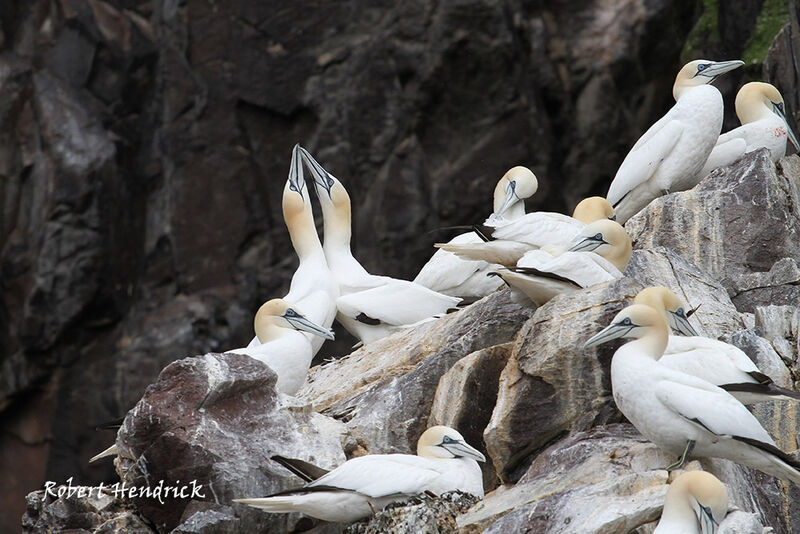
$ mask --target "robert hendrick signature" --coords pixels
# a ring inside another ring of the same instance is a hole
[[[193,480],[185,484],[180,484],[180,480],[176,481],[174,485],[165,484],[164,480],[160,480],[156,486],[129,486],[124,482],[107,485],[101,482],[98,486],[73,486],[73,477],[68,477],[66,485],[60,485],[52,481],[45,482],[43,500],[49,495],[55,498],[69,497],[91,497],[94,493],[98,498],[101,493],[113,494],[115,498],[150,498],[158,500],[159,504],[164,504],[164,498],[186,499],[191,498],[198,498],[205,499],[202,485]]]

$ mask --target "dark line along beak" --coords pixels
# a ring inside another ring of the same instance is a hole
[[[302,315],[298,314],[295,311],[293,315],[285,314],[282,317],[296,330],[308,332],[312,334],[317,335],[330,340],[334,340],[334,334],[332,330],[320,326],[312,322]]]
[[[516,185],[516,181],[510,180],[508,186],[506,189],[506,195],[502,205],[493,215],[496,218],[502,217],[506,210],[507,211],[509,207],[515,203],[520,200],[515,191]]]
[[[776,103],[772,102],[773,111],[782,119],[786,126],[788,135],[790,141],[798,152],[800,152],[800,144],[788,121],[784,111],[783,103]]]
[[[672,326],[684,335],[689,336],[700,336],[693,327],[688,321],[688,316],[685,314],[681,314],[674,312],[669,311],[670,315]]]
[[[315,183],[318,187],[322,187],[327,193],[329,198],[331,197],[331,189],[334,184],[334,181],[325,170],[310,154],[307,150],[300,146],[300,151],[303,159],[311,172]]]
[[[701,534],[716,534],[719,525],[713,516],[711,508],[707,506],[704,506],[697,501],[695,501],[697,506],[696,514],[701,525]]]
[[[696,74],[704,77],[708,77],[710,79],[705,83],[711,83],[719,76],[744,65],[744,62],[740,60],[730,60],[732,61],[716,62],[711,62],[709,67]]]
[[[457,457],[468,457],[474,459],[479,462],[485,462],[486,460],[484,455],[479,451],[462,441],[455,441],[455,440],[449,443],[443,443],[439,445],[444,448]]]
[[[632,324],[613,323],[585,342],[584,347],[587,348],[599,345],[617,338],[625,337],[631,330],[638,325]]]
[[[302,191],[305,186],[305,182],[302,164],[299,154],[300,145],[296,144],[293,149],[289,172],[288,180],[290,185],[290,190],[296,192],[302,196]]]
[[[602,234],[596,234],[596,235],[587,237],[579,241],[568,250],[571,251],[593,251],[600,247],[602,244],[610,244],[604,240]]]

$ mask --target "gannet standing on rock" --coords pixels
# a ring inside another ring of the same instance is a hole
[[[484,456],[465,442],[461,434],[449,427],[435,425],[424,432],[417,443],[417,456],[406,454],[374,454],[354,458],[301,488],[282,492],[265,498],[237,499],[233,501],[276,513],[300,512],[312,517],[333,522],[352,522],[381,510],[391,502],[402,501],[415,494],[430,492],[439,495],[450,491],[459,490],[482,498],[484,493],[481,469],[476,463],[485,461]]]
[[[713,150],[698,176],[701,179],[714,169],[718,167],[731,165],[743,155],[763,147],[768,148],[770,152],[770,159],[775,162],[785,155],[787,139],[800,152],[800,145],[786,118],[783,98],[778,90],[772,84],[761,82],[750,82],[741,87],[737,94],[735,102],[736,113],[742,125],[730,131],[720,135]]]
[[[717,77],[742,65],[742,61],[715,62],[706,60],[695,60],[685,65],[677,74],[672,93],[677,103],[642,135],[625,158],[618,170],[606,197],[616,210],[618,221],[622,224],[656,198],[668,192],[682,191],[694,187],[698,182],[697,174],[702,168],[717,141],[722,126],[723,114],[723,101],[720,92],[709,84]]]
[[[322,168],[305,149],[300,148],[302,156],[314,176],[315,187],[322,207],[324,222],[324,239],[323,248],[328,265],[339,285],[340,296],[336,300],[337,320],[352,334],[366,344],[391,334],[396,331],[445,314],[459,303],[462,299],[435,292],[414,282],[369,274],[353,256],[350,249],[351,229],[351,206],[349,196],[342,183]]]
[[[666,496],[662,514],[658,524],[653,534],[713,534],[726,515],[728,507],[728,493],[724,485],[713,475],[704,471],[690,471],[680,475],[671,483]]]
[[[596,284],[620,278],[632,254],[630,239],[625,230],[616,222],[604,219],[592,223],[586,226],[569,249],[549,247],[528,251],[513,268],[496,271],[496,275],[501,277],[515,291],[515,299],[524,302],[523,295],[537,305],[542,305],[556,295],[568,291],[573,291]]]
[[[800,462],[778,449],[773,440],[747,408],[724,390],[700,378],[669,368],[658,361],[663,354],[668,342],[668,327],[662,313],[647,305],[635,304],[620,311],[610,325],[586,342],[585,347],[591,347],[619,337],[635,338],[617,349],[611,362],[611,377],[613,396],[618,408],[645,437],[668,452],[679,456],[679,461],[668,469],[682,467],[690,457],[712,457],[725,458],[760,470],[771,475],[800,484]]]
[[[770,377],[760,371],[753,361],[739,348],[718,340],[698,336],[688,321],[687,307],[678,296],[666,287],[657,286],[644,289],[638,293],[633,303],[648,305],[661,312],[669,325],[690,337],[669,336],[668,343],[660,362],[670,368],[698,377],[722,388],[744,404],[778,400],[800,400],[800,393],[776,385]]]
[[[487,276],[488,271],[500,267],[483,261],[465,260],[446,250],[438,250],[424,266],[414,280],[414,282],[444,294],[464,298],[478,298],[488,295],[503,285],[502,281]],[[494,209],[488,220],[495,224],[504,224],[518,219],[524,215],[524,199],[532,196],[538,188],[538,183],[534,174],[527,167],[518,166],[511,169],[498,181],[494,193]],[[468,232],[459,235],[449,241],[449,245],[484,243],[476,232]]]
[[[254,319],[254,327],[258,344],[227,352],[246,355],[267,364],[278,376],[276,390],[293,396],[304,384],[314,354],[310,340],[301,332],[305,332],[327,339],[334,340],[334,334],[329,328],[325,328],[310,321],[288,302],[284,299],[272,299],[261,306]]]
[[[604,219],[615,220],[615,212],[606,199],[599,197],[591,197],[581,201],[574,209],[572,217],[563,214],[551,212],[535,212],[524,215],[518,219],[504,224],[498,224],[487,221],[487,225],[496,226],[485,230],[491,240],[486,242],[478,241],[467,243],[459,243],[435,244],[437,248],[451,252],[463,259],[481,260],[509,267],[513,267],[528,252],[535,249],[552,245],[561,246],[574,240],[587,224]]]

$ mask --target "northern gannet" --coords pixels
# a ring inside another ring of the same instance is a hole
[[[306,332],[328,339],[335,339],[332,331],[310,321],[289,303],[283,299],[272,299],[261,306],[255,316],[254,325],[258,345],[227,351],[231,353],[247,355],[268,365],[277,375],[276,390],[293,396],[304,384],[313,356],[311,341],[301,332]]]
[[[463,299],[438,293],[414,282],[369,274],[353,256],[350,249],[351,229],[351,207],[349,195],[340,181],[323,169],[304,148],[300,148],[301,155],[314,176],[314,182],[323,212],[324,224],[324,239],[323,248],[328,265],[338,283],[340,295],[336,301],[338,321],[352,334],[366,344],[386,336],[396,331],[445,314]]]
[[[776,162],[785,155],[787,139],[800,151],[800,145],[786,118],[783,98],[778,90],[772,84],[761,82],[751,82],[742,86],[737,94],[735,102],[736,113],[742,125],[730,131],[720,135],[713,150],[698,176],[702,179],[715,168],[732,164],[744,154],[764,147],[769,149],[771,161]]]
[[[481,260],[509,267],[515,266],[525,253],[535,249],[552,245],[564,245],[571,242],[587,224],[604,219],[615,220],[615,212],[606,199],[599,197],[591,197],[581,201],[574,209],[572,217],[563,214],[551,212],[535,212],[524,215],[517,220],[484,229],[489,241],[475,241],[468,243],[459,243],[435,244],[437,248],[451,252],[463,259]]]
[[[603,219],[587,225],[578,235],[569,249],[549,247],[528,251],[513,268],[495,271],[515,292],[517,299],[521,298],[520,292],[537,305],[541,305],[560,293],[576,290],[596,284],[620,278],[627,265],[632,252],[630,239],[623,227],[613,221]]]
[[[610,325],[586,342],[585,347],[591,347],[619,337],[635,339],[616,350],[611,362],[611,379],[613,396],[619,410],[648,439],[668,452],[679,456],[679,461],[667,469],[682,467],[690,457],[714,457],[723,458],[758,469],[768,474],[800,484],[800,462],[778,449],[773,440],[747,408],[724,390],[700,378],[669,368],[658,361],[663,354],[668,342],[668,327],[662,313],[646,305],[635,304],[620,311]]]
[[[299,145],[295,145],[292,154],[289,175],[284,188],[282,199],[282,208],[284,220],[294,249],[299,261],[298,267],[292,277],[289,291],[283,298],[303,310],[306,318],[313,323],[326,329],[330,328],[336,315],[336,298],[338,298],[338,285],[327,264],[322,245],[317,234],[308,187],[305,181]],[[318,352],[325,339],[317,335],[305,334],[311,342],[313,356]],[[251,349],[260,346],[258,338],[254,337],[247,348]]]
[[[723,117],[723,101],[720,92],[709,84],[719,76],[742,65],[742,61],[715,62],[706,60],[696,60],[686,64],[678,73],[673,88],[673,95],[677,103],[641,136],[625,158],[618,170],[606,197],[616,210],[618,221],[622,224],[656,198],[670,191],[674,192],[689,189],[698,183],[697,175],[705,163],[715,144],[721,130]]]
[[[680,475],[671,483],[667,492],[661,517],[653,534],[714,534],[727,513],[728,505],[728,493],[724,485],[713,475],[704,471],[690,471]]]
[[[698,336],[688,321],[687,307],[678,296],[666,287],[657,286],[644,289],[638,293],[633,303],[649,305],[662,313],[670,326],[691,337],[669,336],[668,344],[663,356],[659,361],[668,367],[703,379],[724,389],[744,404],[749,404],[773,400],[800,400],[800,393],[776,385],[770,377],[760,371],[753,361],[739,348],[718,340]]]
[[[486,276],[489,271],[498,267],[483,261],[465,260],[446,250],[438,250],[424,266],[414,280],[414,282],[444,294],[459,297],[482,297],[491,293],[503,285],[501,280]],[[507,171],[497,184],[494,191],[493,212],[487,221],[493,224],[503,224],[518,219],[524,215],[524,199],[532,196],[538,188],[538,183],[534,174],[527,167],[517,166]],[[471,243],[484,243],[476,232],[468,232],[459,235],[449,241],[449,245],[461,245]]]
[[[351,522],[371,515],[392,502],[402,501],[415,494],[430,492],[439,495],[448,491],[459,490],[482,498],[484,493],[481,469],[476,461],[485,462],[484,456],[465,442],[460,433],[446,426],[434,426],[425,431],[419,439],[417,446],[417,455],[403,454],[374,454],[354,458],[301,488],[282,492],[268,497],[233,500],[270,512],[299,512],[322,520],[336,522]]]

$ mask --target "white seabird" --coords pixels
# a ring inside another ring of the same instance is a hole
[[[515,292],[518,301],[523,295],[537,305],[542,305],[556,295],[568,291],[572,291],[620,278],[632,254],[630,239],[623,227],[613,221],[603,219],[587,225],[578,235],[570,248],[566,250],[562,247],[547,247],[529,251],[519,261],[516,267],[495,271]]]
[[[481,469],[476,461],[486,461],[481,453],[466,443],[459,432],[444,426],[434,426],[424,432],[417,443],[417,455],[403,454],[374,454],[354,458],[301,488],[282,492],[268,497],[233,500],[270,512],[282,513],[299,512],[318,519],[335,522],[351,522],[371,515],[392,502],[402,501],[415,494],[431,492],[437,495],[450,491],[459,490],[482,498],[484,494]]]
[[[459,243],[435,244],[437,248],[454,253],[462,259],[480,260],[513,268],[528,251],[553,245],[562,246],[573,241],[587,224],[604,219],[614,220],[615,216],[613,209],[606,199],[599,197],[591,197],[581,201],[574,209],[572,217],[563,214],[551,212],[535,212],[524,215],[518,219],[504,224],[495,224],[495,227],[484,228],[488,241],[475,241],[468,243]]]
[[[261,306],[255,316],[254,325],[258,345],[227,351],[231,353],[247,355],[268,365],[277,375],[276,390],[293,396],[304,384],[313,356],[311,341],[301,332],[305,332],[328,339],[335,339],[332,331],[310,321],[289,303],[284,299],[272,299]]]
[[[501,281],[487,275],[491,270],[500,267],[483,261],[465,260],[446,250],[437,250],[415,278],[414,282],[446,295],[467,298],[479,298],[488,295],[503,285]],[[532,196],[538,188],[538,183],[534,174],[527,167],[517,166],[507,171],[497,184],[494,193],[493,213],[489,217],[493,224],[504,224],[518,219],[524,215],[524,199]],[[459,234],[449,241],[450,246],[484,242],[475,231]]]
[[[289,291],[283,298],[303,310],[306,318],[313,323],[326,329],[330,328],[336,315],[336,299],[339,295],[337,283],[327,264],[322,245],[317,234],[309,192],[304,176],[299,144],[293,148],[289,174],[282,196],[282,208],[284,220],[294,249],[299,261],[298,267],[292,277]],[[310,339],[312,347],[312,356],[318,352],[326,338],[311,334],[303,334]],[[247,348],[252,349],[261,344],[256,335]]]
[[[713,475],[704,471],[690,471],[680,475],[671,483],[666,495],[663,510],[658,525],[652,534],[714,534],[720,524],[727,514],[728,506],[728,493],[724,485]]]
[[[635,338],[617,349],[611,362],[611,380],[614,399],[619,410],[646,438],[670,453],[679,456],[679,461],[666,469],[681,468],[690,457],[712,457],[725,458],[760,470],[768,474],[800,484],[799,462],[779,449],[773,440],[747,408],[724,390],[700,378],[669,368],[658,361],[667,346],[668,326],[661,313],[647,305],[635,304],[620,311],[610,325],[586,342],[585,347],[591,347],[619,337]]]
[[[698,176],[701,180],[715,168],[732,164],[744,154],[764,147],[770,150],[770,159],[775,162],[785,155],[787,139],[800,152],[800,145],[786,118],[783,98],[778,90],[772,84],[761,82],[751,82],[742,86],[737,94],[735,102],[736,113],[742,125],[720,135],[713,150]]]
[[[727,391],[744,404],[776,400],[800,400],[800,393],[776,385],[770,377],[760,371],[753,361],[740,349],[722,341],[699,336],[689,323],[688,318],[692,313],[679,297],[666,287],[657,286],[644,289],[638,293],[633,303],[648,305],[661,312],[670,326],[690,337],[669,336],[667,347],[662,358],[658,361],[668,367],[703,379]]]
[[[323,212],[324,226],[324,239],[323,248],[328,265],[339,285],[340,296],[336,300],[337,320],[352,334],[366,344],[386,336],[400,329],[410,327],[445,314],[463,299],[442,294],[410,281],[369,274],[353,256],[350,248],[351,230],[351,208],[350,197],[341,182],[323,169],[305,149],[301,148],[301,155],[314,176],[314,182]]]
[[[666,193],[689,189],[698,183],[697,175],[708,158],[720,134],[723,117],[723,101],[720,92],[709,84],[717,77],[742,65],[742,61],[715,62],[706,60],[696,60],[686,64],[677,74],[672,93],[677,103],[640,137],[619,167],[606,197],[616,210],[618,221],[622,224],[656,198]]]

